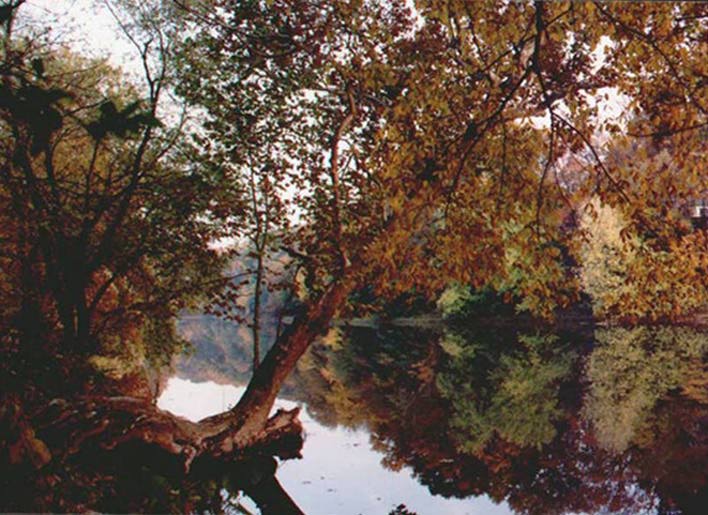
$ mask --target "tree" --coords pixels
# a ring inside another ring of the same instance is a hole
[[[619,328],[600,330],[596,335],[598,345],[588,360],[588,376],[590,386],[585,404],[585,416],[592,423],[599,442],[605,448],[624,451],[647,423],[655,404],[669,392],[683,387],[696,363],[703,359],[708,351],[704,335],[689,328],[658,327],[653,329],[645,327],[637,327],[629,329]]]
[[[675,320],[687,317],[706,304],[706,285],[703,271],[706,267],[705,232],[698,227],[694,228],[686,212],[689,206],[703,197],[705,190],[701,175],[695,172],[701,168],[699,155],[705,153],[701,141],[690,151],[679,142],[681,135],[665,135],[659,140],[627,141],[623,138],[615,138],[608,152],[607,164],[625,185],[627,193],[635,199],[630,203],[615,203],[610,199],[601,200],[595,196],[589,202],[581,220],[579,263],[584,290],[592,296],[595,314],[599,317],[617,320]],[[688,151],[690,156],[678,155]]]
[[[584,151],[591,157],[591,172],[579,187],[584,196],[595,190],[610,203],[629,205],[630,220],[642,226],[638,201],[596,146],[595,132],[613,127],[599,116],[599,96],[611,87],[625,96],[645,135],[677,135],[684,153],[693,155],[700,141],[698,128],[706,124],[705,85],[706,6],[699,4],[629,4],[420,0],[413,10],[407,2],[248,1],[236,3],[218,0],[206,3],[176,2],[186,25],[157,41],[179,46],[182,95],[205,114],[198,132],[219,158],[205,176],[210,195],[223,200],[218,186],[243,184],[236,173],[254,169],[267,175],[272,171],[293,190],[288,210],[300,218],[291,230],[293,250],[305,269],[308,294],[302,309],[263,359],[240,402],[232,410],[194,425],[161,426],[161,414],[139,412],[162,429],[159,447],[184,457],[187,468],[198,458],[219,459],[249,452],[292,415],[267,421],[275,396],[295,363],[338,313],[345,313],[350,292],[369,284],[382,296],[415,290],[438,295],[452,280],[480,288],[511,283],[530,310],[547,314],[574,298],[576,283],[564,264],[560,249],[573,246],[562,220],[574,208],[557,170],[574,153]],[[123,228],[139,221],[127,216],[144,179],[156,176],[149,144],[157,133],[154,103],[163,86],[159,75],[149,75],[147,111],[128,105],[106,104],[89,135],[94,143],[137,129],[137,138],[124,140],[113,202],[76,226],[89,226],[93,247],[74,235],[37,229],[58,316],[70,339],[88,340],[86,295],[98,270],[138,243]],[[52,220],[56,204],[49,167],[44,178],[28,172],[33,158],[46,157],[59,126],[48,131],[10,111],[12,143],[19,151],[12,165],[28,179],[25,196],[38,221]],[[196,213],[232,221],[237,206],[206,200],[195,208],[194,225],[203,220]],[[55,122],[62,97],[44,87],[40,104]],[[22,104],[20,76],[6,90]],[[79,244],[77,251],[57,255],[58,242]],[[124,437],[144,440],[149,422]],[[71,267],[72,259],[90,267]],[[32,76],[27,63],[22,77]],[[129,263],[129,251],[118,263]],[[80,270],[76,280],[66,272]],[[131,411],[123,403],[114,408]]]
[[[210,140],[202,136],[194,135],[195,148],[199,149],[199,160],[219,170],[226,161],[231,169],[227,180],[233,182],[244,195],[244,214],[237,218],[238,235],[244,242],[232,242],[228,252],[235,260],[234,264],[238,271],[234,276],[241,280],[233,281],[211,308],[215,313],[249,324],[253,351],[253,371],[258,368],[263,337],[262,327],[267,304],[266,292],[286,289],[289,283],[288,272],[292,268],[297,275],[297,268],[284,253],[291,239],[288,207],[284,199],[287,186],[284,181],[283,164],[278,156],[278,150],[267,140],[249,141],[250,150],[245,158],[240,158],[237,151],[206,143]],[[234,123],[232,117],[226,115],[217,121],[219,125]]]
[[[454,356],[449,365],[451,373],[441,373],[436,380],[442,396],[450,399],[453,409],[450,425],[457,430],[461,452],[480,453],[489,442],[497,435],[509,443],[525,447],[535,446],[539,448],[553,440],[556,435],[556,426],[563,414],[556,404],[561,381],[569,375],[576,355],[552,336],[534,336],[519,336],[520,343],[527,348],[524,352],[503,354],[496,360],[489,358],[495,352],[471,341],[448,341],[443,344]]]
[[[53,53],[9,40],[5,42],[6,53],[2,78],[2,192],[4,199],[7,249],[13,249],[9,266],[19,262],[22,274],[10,267],[2,269],[4,277],[19,278],[13,317],[31,324],[43,319],[62,328],[61,343],[79,353],[97,353],[114,336],[144,325],[147,320],[169,320],[193,297],[206,294],[218,283],[222,259],[207,246],[223,229],[209,220],[209,212],[217,210],[221,199],[239,205],[232,189],[219,185],[209,172],[186,161],[180,146],[181,126],[166,128],[157,119],[158,107],[167,79],[166,61],[150,62],[147,43],[143,55],[147,79],[147,98],[141,98],[135,88],[121,86],[122,76],[102,63],[88,61],[63,51]],[[166,59],[168,43],[160,39],[159,59]],[[27,312],[31,303],[45,302],[41,311]],[[126,341],[138,339],[134,331],[122,339]],[[27,345],[42,343],[22,341]]]
[[[581,357],[592,334],[550,334],[519,333],[519,319],[513,324],[478,324],[463,331],[444,331],[392,326],[340,328],[313,346],[298,364],[294,390],[288,387],[289,395],[308,404],[308,412],[321,423],[352,428],[365,427],[371,434],[371,445],[383,454],[382,464],[395,470],[408,465],[417,479],[435,494],[462,498],[485,493],[497,501],[507,501],[514,510],[525,513],[609,512],[644,511],[660,503],[669,507],[676,499],[687,512],[699,502],[706,476],[699,464],[703,450],[699,421],[706,406],[689,402],[675,390],[661,393],[659,402],[645,416],[652,424],[633,439],[637,445],[622,451],[608,452],[583,417],[583,397],[589,380]],[[665,329],[674,347],[684,349],[695,358],[695,345],[702,333],[683,329],[674,333]],[[602,346],[607,340],[601,329],[597,335]],[[664,466],[677,474],[671,478]],[[646,327],[646,334],[657,334]]]
[[[625,185],[615,176],[594,141],[594,131],[614,124],[598,116],[597,96],[612,86],[630,99],[630,108],[645,121],[647,130],[660,124],[668,106],[646,101],[667,88],[686,100],[670,107],[674,121],[681,112],[694,121],[705,120],[701,98],[691,89],[704,65],[677,52],[677,40],[692,48],[704,33],[704,6],[652,6],[639,23],[629,18],[638,6],[569,3],[417,2],[415,14],[402,3],[274,3],[219,4],[220,11],[191,9],[196,31],[187,39],[184,71],[193,82],[188,97],[211,115],[205,127],[212,141],[248,153],[247,141],[266,133],[292,165],[287,171],[298,191],[293,200],[301,215],[297,246],[306,259],[312,294],[306,310],[275,347],[236,410],[256,413],[253,393],[267,387],[272,392],[255,403],[268,405],[284,375],[274,376],[276,363],[291,366],[358,285],[374,284],[382,295],[417,289],[440,292],[451,280],[481,286],[517,276],[516,288],[532,310],[545,312],[573,297],[573,282],[562,263],[559,241],[569,243],[561,224],[569,199],[556,177],[558,165],[573,152],[586,151],[593,163],[585,189],[596,187],[609,198],[635,205]],[[683,149],[697,148],[695,124],[670,129],[684,134]],[[214,124],[226,110],[241,120],[226,130]],[[673,75],[669,84],[661,79],[661,72]]]

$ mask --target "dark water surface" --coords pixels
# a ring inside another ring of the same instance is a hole
[[[708,332],[686,327],[585,328],[562,331],[462,324],[446,328],[380,327],[376,328],[342,327],[333,330],[303,357],[282,393],[285,405],[304,404],[303,423],[307,435],[302,459],[281,463],[276,474],[281,484],[303,511],[310,514],[387,514],[403,504],[397,513],[439,514],[550,513],[708,513],[708,378],[706,368]],[[237,352],[227,357],[198,346],[196,354],[181,369],[182,380],[172,379],[159,405],[194,419],[221,411],[237,400],[240,391],[233,387],[187,381],[203,380],[210,362],[221,361],[221,369],[244,370]]]

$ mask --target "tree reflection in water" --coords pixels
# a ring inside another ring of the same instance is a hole
[[[687,327],[605,328],[550,332],[546,329],[464,325],[442,329],[382,326],[377,328],[335,327],[303,356],[283,390],[284,397],[306,403],[309,415],[323,425],[368,429],[372,446],[383,454],[383,464],[394,471],[409,466],[418,481],[436,495],[459,498],[486,494],[496,502],[506,501],[518,513],[703,513],[708,503],[708,427],[707,333]],[[123,449],[121,456],[98,460],[91,455],[91,466],[101,463],[101,472],[91,474],[75,462],[61,474],[86,474],[86,505],[94,494],[107,501],[96,508],[109,512],[240,512],[241,491],[257,501],[263,514],[301,513],[275,478],[276,463],[270,456],[256,456],[246,463],[201,462],[186,478],[176,472],[179,465],[145,453],[144,449]],[[12,490],[20,506],[24,494],[31,496],[19,475]],[[396,513],[411,513],[402,505]],[[293,442],[294,455],[302,442]]]
[[[384,464],[393,469],[412,466],[417,479],[437,495],[464,497],[486,493],[522,513],[609,512],[697,513],[707,506],[706,485],[708,396],[705,359],[708,354],[708,334],[686,327],[601,328],[595,331],[551,333],[533,329],[511,330],[498,327],[448,327],[441,336],[437,331],[395,327],[372,329],[352,327],[334,330],[303,358],[290,385],[290,394],[307,403],[310,411],[320,423],[368,427],[374,447],[384,453]]]

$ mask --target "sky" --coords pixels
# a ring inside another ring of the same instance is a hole
[[[30,22],[33,26],[49,27],[54,34],[53,40],[61,40],[81,54],[93,57],[107,58],[110,64],[121,68],[134,75],[139,74],[141,68],[139,63],[137,49],[131,45],[126,37],[118,32],[116,22],[102,0],[27,0],[26,4],[21,7],[18,27]]]

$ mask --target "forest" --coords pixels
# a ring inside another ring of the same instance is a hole
[[[255,492],[253,478],[275,462],[299,456],[304,434],[298,410],[271,412],[281,391],[300,399],[326,422],[330,412],[367,423],[393,463],[410,465],[432,490],[447,496],[486,492],[524,514],[597,511],[611,501],[589,486],[583,503],[571,498],[569,484],[528,479],[523,462],[611,476],[617,461],[592,462],[560,435],[559,427],[581,434],[580,418],[594,425],[597,453],[630,451],[638,478],[657,478],[666,513],[688,513],[706,494],[706,477],[678,486],[652,463],[664,444],[678,452],[665,457],[667,470],[684,467],[692,448],[697,470],[706,467],[707,336],[701,332],[708,308],[708,5],[700,2],[633,2],[505,0],[107,0],[99,2],[133,53],[134,74],[73,45],[62,31],[24,13],[34,0],[0,0],[0,364],[0,512],[225,512],[215,473],[228,475],[229,488],[263,500],[262,513],[300,513],[274,481]],[[175,368],[209,380],[247,382],[245,393],[229,410],[194,423],[157,408],[156,400]],[[423,316],[442,328],[439,341],[401,335],[381,343],[346,324]],[[424,390],[420,424],[410,427],[395,397]],[[315,386],[305,393],[292,385],[294,376]],[[567,399],[570,392],[584,391],[583,408]],[[247,356],[248,363],[230,366],[235,354]],[[442,431],[446,438],[434,443],[428,436]],[[541,411],[524,411],[533,399]],[[366,355],[373,360],[355,374]]]

